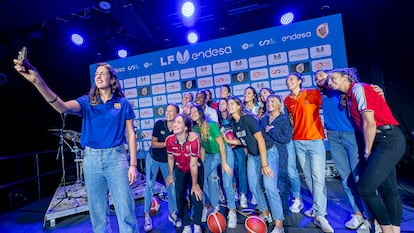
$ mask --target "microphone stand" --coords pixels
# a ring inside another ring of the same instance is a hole
[[[63,184],[63,197],[61,197],[60,201],[56,203],[54,207],[52,209],[59,205],[64,199],[68,198],[68,195],[66,187],[66,177],[65,179],[66,173],[65,168],[64,149],[64,142],[63,132],[65,127],[66,117],[66,113],[63,113],[63,117],[61,114],[62,123],[61,130],[60,128],[59,135],[59,144],[58,151],[56,156],[56,160],[58,160],[60,156],[61,157],[62,173],[62,177],[59,186],[62,186]]]

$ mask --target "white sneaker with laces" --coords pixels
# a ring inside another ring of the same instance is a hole
[[[284,228],[282,227],[283,228],[279,228],[275,226],[273,230],[272,229],[271,233],[284,233]]]
[[[310,208],[303,213],[308,217],[312,217],[311,218],[315,217],[315,214],[313,208],[312,207]]]
[[[304,207],[304,205],[301,199],[295,199],[292,204],[289,208],[289,210],[293,213],[300,213],[300,212]]]
[[[194,233],[202,233],[202,229],[200,225],[194,224]]]
[[[178,228],[182,226],[182,222],[181,219],[179,219],[177,215],[175,214],[177,213],[170,213],[168,217],[168,219],[174,226]]]
[[[237,226],[237,215],[235,211],[236,210],[230,210],[228,214],[228,218],[227,227],[230,228],[236,228]]]
[[[144,229],[147,233],[148,232],[152,230],[152,220],[150,216],[146,216],[144,219]]]
[[[190,225],[186,225],[188,226],[184,226],[184,228],[182,232],[183,233],[192,233],[192,230]]]
[[[360,227],[364,222],[364,220],[362,216],[361,215],[351,214],[352,218],[344,224],[346,228],[354,230]]]
[[[332,227],[329,223],[327,219],[323,216],[316,216],[314,220],[314,224],[318,226],[323,232],[328,233],[334,233],[334,229]]]
[[[202,212],[201,222],[206,222],[207,220],[208,208],[205,206],[204,205]]]
[[[241,193],[240,196],[240,207],[243,208],[247,208],[248,206],[247,202],[247,198],[245,194],[243,193]]]

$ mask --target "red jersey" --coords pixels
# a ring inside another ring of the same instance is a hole
[[[370,85],[363,83],[352,83],[350,88],[346,96],[348,100],[349,110],[352,117],[356,124],[362,129],[362,121],[361,112],[365,111],[370,110],[374,112],[374,118],[376,122],[376,126],[391,125],[398,126],[399,124],[393,115],[389,107],[384,98],[377,93],[373,89]]]
[[[172,154],[174,157],[175,162],[175,166],[182,171],[186,173],[190,172],[190,163],[191,157],[195,157],[198,158],[199,156],[200,143],[199,139],[189,142],[191,141],[186,141],[181,145],[176,138],[176,134],[174,134],[167,137],[165,143],[166,141],[166,146],[167,154]]]
[[[316,140],[325,138],[323,125],[320,116],[320,110],[322,103],[322,97],[320,91],[315,89],[306,89],[300,92],[297,98],[291,94],[285,98],[284,102],[288,111],[291,115],[293,120],[293,140]]]

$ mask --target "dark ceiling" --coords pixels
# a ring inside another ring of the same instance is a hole
[[[12,68],[11,59],[17,55],[18,49],[25,44],[29,49],[29,58],[52,88],[64,99],[75,98],[87,92],[90,86],[89,79],[89,64],[116,59],[115,50],[121,46],[127,48],[132,56],[158,50],[186,45],[185,35],[189,28],[184,26],[180,13],[180,6],[183,1],[165,0],[111,0],[113,7],[109,13],[98,9],[96,0],[0,0],[0,71],[8,80],[0,86],[0,107],[5,114],[0,114],[0,129],[7,134],[7,140],[0,140],[0,154],[50,148],[50,141],[55,142],[55,138],[46,133],[47,129],[60,127],[61,122],[58,114],[53,111],[27,82],[18,77]],[[399,0],[392,1],[328,0],[295,1],[291,0],[261,0],[257,1],[243,0],[198,0],[197,22],[192,27],[200,32],[200,41],[204,41],[279,25],[278,18],[288,10],[295,12],[295,22],[337,13],[342,14],[348,60],[348,64],[358,68],[362,80],[377,83],[386,88],[388,100],[398,102],[403,91],[394,88],[399,80],[394,77],[405,77],[405,68],[412,66],[410,59],[404,59],[414,52],[411,37],[414,19],[413,1]],[[73,32],[85,33],[85,44],[80,47],[74,46],[69,40],[69,35]],[[413,91],[406,90],[411,95],[404,108],[414,109]],[[79,119],[76,119],[69,128],[79,131]],[[414,122],[410,122],[408,128],[414,128]],[[405,83],[400,85],[403,89],[409,86]],[[405,118],[414,119],[412,113]],[[28,136],[36,133],[36,137]],[[38,142],[45,139],[44,143]]]
[[[49,48],[54,47],[59,50],[82,49],[99,56],[95,59],[116,59],[113,52],[118,46],[123,46],[129,49],[133,55],[186,44],[185,35],[190,28],[200,30],[200,37],[202,41],[279,25],[278,18],[289,9],[296,13],[295,21],[299,21],[335,13],[341,13],[345,14],[352,12],[371,15],[385,8],[380,1],[376,1],[376,12],[360,12],[366,9],[372,10],[367,3],[360,3],[361,1],[316,0],[310,1],[264,0],[257,1],[241,0],[220,0],[198,1],[197,19],[193,27],[184,26],[180,11],[180,6],[183,1],[163,0],[111,0],[113,6],[111,12],[104,12],[97,6],[97,0],[0,0],[0,59],[15,53],[15,48],[27,43],[31,47],[37,47],[44,43]],[[85,44],[80,48],[75,48],[69,41],[69,35],[73,32],[79,32],[85,34]]]

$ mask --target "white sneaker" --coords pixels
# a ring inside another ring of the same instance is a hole
[[[303,213],[308,217],[312,217],[311,218],[315,217],[315,214],[313,208],[312,207],[310,208]]]
[[[370,233],[371,228],[371,224],[368,220],[364,220],[360,227],[358,228],[356,232],[359,233]]]
[[[240,207],[243,208],[247,208],[248,206],[247,202],[247,198],[245,194],[243,193],[241,193],[240,198]]]
[[[252,205],[257,205],[257,202],[253,194],[250,202]]]
[[[348,221],[345,224],[346,228],[354,230],[360,227],[364,222],[364,220],[362,216],[361,215],[351,214],[352,218]]]
[[[327,219],[323,216],[316,216],[314,220],[314,224],[320,228],[323,232],[328,233],[334,233],[334,229],[332,227],[329,223]]]
[[[175,213],[170,213],[168,217],[168,219],[176,228],[180,228],[182,226],[182,222]]]
[[[283,228],[279,228],[275,226],[273,230],[272,229],[271,233],[284,233],[284,228],[282,227]]]
[[[230,210],[228,214],[228,218],[227,227],[230,228],[236,228],[237,226],[237,215],[235,211],[236,210]]]
[[[376,223],[374,223],[374,227],[375,233],[382,233],[382,230],[380,224]]]
[[[152,221],[151,217],[147,216],[144,218],[144,228],[145,232],[148,232],[152,230]]]
[[[184,226],[184,228],[182,232],[183,233],[192,233],[192,230],[190,225],[186,225],[188,226]]]
[[[200,225],[194,224],[194,233],[202,233],[202,229]]]
[[[205,206],[204,206],[202,211],[201,222],[206,222],[207,220],[208,208]]]
[[[272,224],[273,220],[271,215],[269,212],[269,215],[264,215],[263,213],[259,216],[263,221],[264,219],[264,222],[268,225]]]
[[[289,208],[289,210],[293,213],[300,213],[300,212],[304,207],[304,205],[301,199],[294,199],[293,203],[292,204]]]

